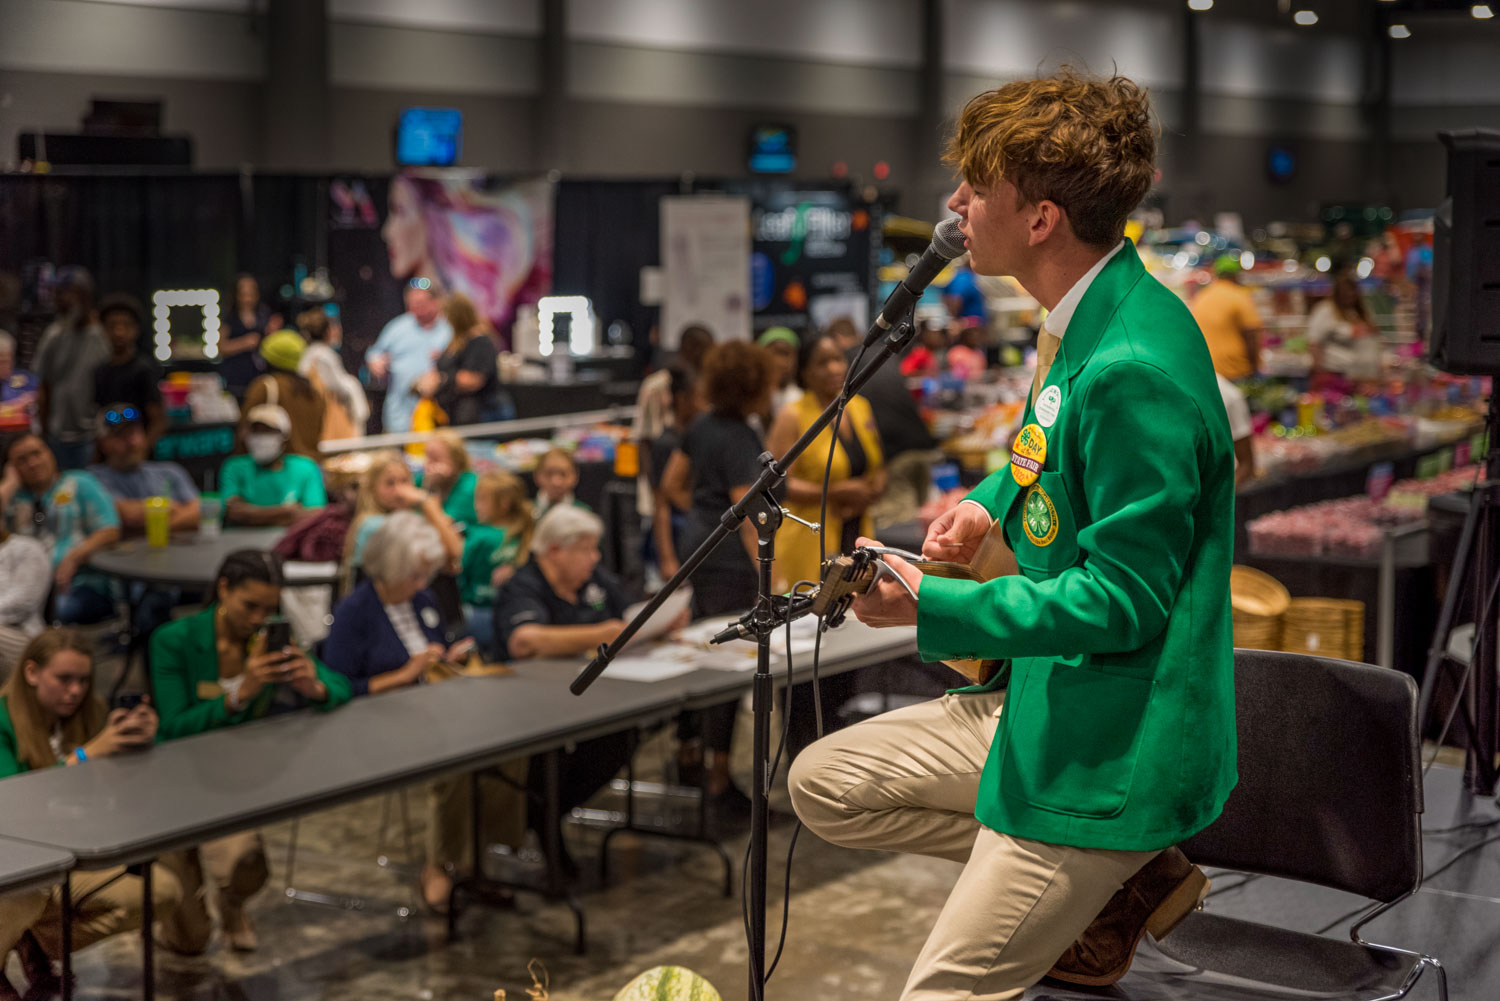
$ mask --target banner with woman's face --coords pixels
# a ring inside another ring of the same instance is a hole
[[[355,368],[385,323],[403,311],[403,290],[411,279],[426,278],[442,290],[465,293],[505,344],[518,306],[532,304],[551,292],[555,186],[544,180],[508,182],[467,170],[411,171],[389,177],[339,177],[329,184],[328,263],[341,303],[345,361]]]
[[[394,176],[389,185],[386,218],[379,231],[386,246],[390,273],[399,281],[426,277],[449,292],[461,292],[470,298],[497,332],[508,333],[518,305],[533,304],[551,290],[553,221],[553,186],[545,180],[504,183],[470,171],[411,171]]]

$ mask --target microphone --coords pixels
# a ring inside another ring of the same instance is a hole
[[[929,284],[951,260],[964,253],[964,238],[957,218],[950,218],[936,225],[932,241],[917,263],[890,294],[866,337],[865,347],[872,346],[879,337],[904,318]]]

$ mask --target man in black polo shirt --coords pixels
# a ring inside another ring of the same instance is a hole
[[[621,618],[628,604],[618,580],[599,564],[603,524],[596,515],[581,508],[565,505],[556,508],[537,524],[530,559],[499,590],[492,615],[499,659],[552,658],[577,658],[614,639],[625,624]],[[630,758],[629,733],[620,733],[582,742],[572,752],[561,755],[559,782],[559,815],[547,818],[533,807],[530,825],[545,836],[544,822],[557,826],[562,815],[584,802],[611,780]],[[541,758],[532,761],[530,786],[538,798],[545,795]],[[572,867],[564,851],[563,865]]]

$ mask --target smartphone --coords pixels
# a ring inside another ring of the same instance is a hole
[[[119,692],[112,698],[112,708],[130,711],[139,706],[144,701],[144,694],[137,692]]]
[[[269,653],[278,652],[291,645],[291,634],[290,623],[285,620],[275,620],[268,623],[265,627],[265,641],[264,652]]]

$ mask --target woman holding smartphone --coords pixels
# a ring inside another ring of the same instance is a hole
[[[269,621],[279,608],[282,579],[280,559],[271,553],[242,549],[227,556],[216,575],[215,600],[198,614],[162,626],[151,636],[151,676],[160,714],[160,739],[168,740],[247,722],[307,705],[323,712],[350,700],[349,680],[319,663],[291,643],[284,623]],[[183,884],[184,900],[173,919],[164,925],[161,942],[176,951],[196,955],[206,948],[212,931],[205,900],[205,870],[216,889],[222,927],[232,947],[245,952],[257,948],[257,937],[243,910],[245,902],[266,883],[269,872],[259,832],[249,831],[223,838],[162,858]]]
[[[59,766],[75,766],[151,747],[157,732],[157,715],[149,703],[141,700],[109,710],[94,694],[92,654],[81,636],[69,629],[50,629],[28,642],[13,673],[0,691],[0,779],[33,770]],[[18,996],[4,977],[5,954],[19,946],[29,983],[28,996],[41,996],[44,983],[52,981],[51,961],[61,955],[62,910],[60,889],[52,888],[0,896],[0,998]],[[72,873],[72,946],[76,950],[107,937],[138,928],[142,918],[140,877],[118,868]],[[174,875],[158,864],[153,871],[152,894],[157,917],[168,917],[178,905],[181,890]]]

